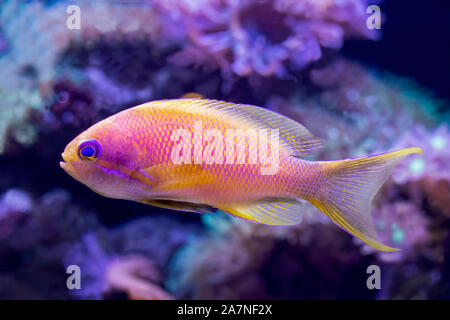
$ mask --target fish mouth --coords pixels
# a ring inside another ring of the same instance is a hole
[[[61,156],[64,161],[60,161],[60,163],[59,163],[61,168],[65,170],[66,170],[68,165],[65,161],[66,161],[64,153],[62,153]]]
[[[73,167],[67,159],[64,153],[61,154],[63,161],[59,161],[61,162],[59,164],[62,169],[68,173],[71,174],[72,170],[73,172]]]
[[[60,167],[68,174],[72,177],[78,180],[78,176],[76,171],[73,165],[69,162],[60,161]]]
[[[63,161],[59,161],[61,162],[59,163],[61,168],[64,169],[67,167],[67,163]],[[65,160],[64,157],[64,153],[62,153],[61,156],[63,159],[64,160]]]
[[[72,167],[69,163],[62,161],[61,160],[59,164],[62,169],[68,173],[71,171]]]

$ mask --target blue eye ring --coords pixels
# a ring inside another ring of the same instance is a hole
[[[78,150],[78,157],[83,160],[88,161],[93,161],[97,160],[100,156],[101,152],[101,147],[99,143],[95,140],[93,139],[89,139],[84,141],[79,145]]]

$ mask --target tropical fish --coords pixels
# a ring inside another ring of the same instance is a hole
[[[268,225],[296,225],[302,220],[302,199],[310,202],[346,231],[378,250],[387,251],[397,251],[379,241],[370,216],[371,201],[378,190],[387,179],[396,164],[408,155],[423,152],[418,148],[409,148],[373,156],[333,161],[309,161],[301,158],[322,146],[321,140],[313,135],[302,125],[284,116],[261,107],[203,99],[176,99],[149,102],[123,111],[99,122],[83,132],[67,145],[62,156],[64,161],[59,164],[70,175],[96,192],[107,197],[130,200],[161,207],[184,211],[207,213],[221,210],[234,216]],[[264,159],[263,154],[268,155],[270,149],[271,156]]]

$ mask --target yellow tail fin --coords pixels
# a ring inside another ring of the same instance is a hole
[[[399,249],[392,248],[383,244],[379,241],[372,223],[370,212],[370,207],[373,198],[379,189],[387,179],[395,166],[405,157],[411,154],[418,153],[422,154],[422,150],[418,148],[409,148],[369,157],[336,161],[324,162],[324,173],[326,177],[326,183],[320,190],[316,198],[309,201],[334,221],[338,225],[350,233],[376,249],[383,251],[398,251]]]

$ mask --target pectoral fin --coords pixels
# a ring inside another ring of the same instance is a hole
[[[218,179],[199,165],[192,164],[187,166],[173,165],[157,165],[144,169],[143,171],[150,176],[157,177],[157,182],[153,187],[154,192],[163,192],[183,189],[193,187],[197,185],[203,185],[212,184]]]

